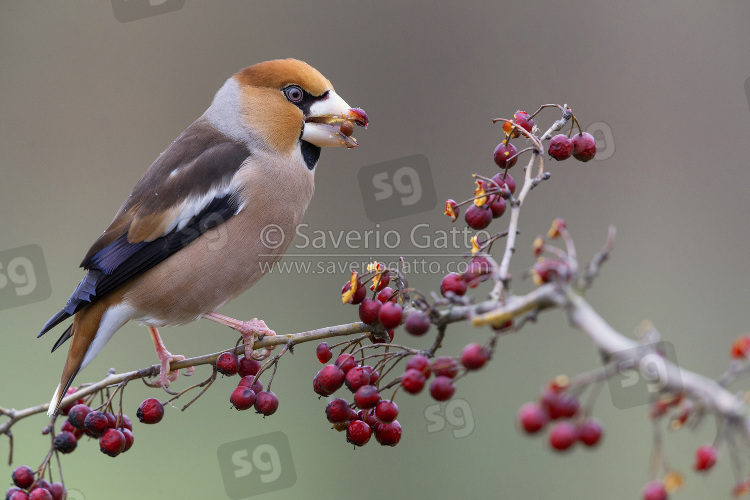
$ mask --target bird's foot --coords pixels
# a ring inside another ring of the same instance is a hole
[[[267,326],[264,321],[255,318],[249,321],[242,321],[213,312],[210,312],[203,315],[204,318],[212,320],[229,327],[239,332],[243,339],[245,351],[245,356],[253,359],[260,360],[266,359],[271,353],[273,347],[261,349],[253,352],[253,346],[255,341],[265,336],[272,336],[277,334]]]
[[[172,355],[165,347],[160,337],[158,330],[154,327],[149,326],[149,328],[158,358],[160,362],[160,369],[158,385],[164,388],[169,387],[170,383],[175,381],[179,374],[179,370],[170,370],[170,365],[172,361],[181,361],[187,358],[182,355]],[[188,367],[185,371],[186,376],[192,375],[195,371],[195,367]]]

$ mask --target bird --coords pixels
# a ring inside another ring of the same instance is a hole
[[[241,321],[215,312],[255,284],[286,251],[314,193],[314,173],[323,147],[355,147],[359,144],[351,135],[352,123],[366,128],[370,119],[361,108],[351,108],[319,71],[298,59],[279,59],[257,63],[233,74],[218,91],[206,111],[176,138],[142,175],[108,227],[92,245],[79,265],[87,272],[62,309],[43,326],[38,338],[72,316],[72,322],[53,346],[52,352],[71,339],[62,375],[49,405],[48,415],[54,416],[77,374],[97,356],[118,329],[133,319],[149,329],[161,367],[157,384],[165,388],[177,378],[178,372],[170,370],[170,362],[186,358],[169,353],[159,335],[159,327],[183,325],[204,318],[236,329],[243,338],[246,356],[265,357],[269,352],[252,352],[254,340],[275,333],[261,320]]]

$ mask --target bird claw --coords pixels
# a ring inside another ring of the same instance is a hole
[[[240,321],[236,329],[241,335],[244,342],[245,356],[258,360],[263,360],[270,356],[272,348],[266,348],[255,351],[252,348],[256,340],[266,336],[274,336],[277,334],[267,326],[264,321],[255,318],[249,321]]]
[[[182,361],[186,359],[184,355],[173,355],[166,350],[159,354],[160,366],[159,380],[158,385],[164,388],[169,387],[170,383],[175,381],[178,378],[179,370],[170,370],[170,365],[172,361]],[[194,373],[195,369],[194,367],[188,367],[184,372],[187,377]]]

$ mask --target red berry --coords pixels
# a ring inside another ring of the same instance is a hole
[[[594,158],[596,151],[596,142],[593,136],[587,132],[583,132],[573,136],[572,140],[573,146],[573,156],[580,161],[587,162]]]
[[[492,201],[489,206],[493,219],[496,219],[500,217],[505,213],[506,207],[506,202],[499,194],[492,197]]]
[[[422,311],[414,311],[409,313],[405,322],[405,330],[412,335],[419,336],[424,335],[429,330],[431,323],[428,315]]]
[[[436,376],[443,376],[451,379],[455,377],[458,373],[459,368],[458,363],[455,359],[447,356],[443,356],[433,359],[431,367]]]
[[[378,285],[374,290],[371,285],[371,289],[372,289],[377,292],[381,291],[387,287],[390,281],[390,272],[386,270],[380,276],[380,282],[379,280]]]
[[[67,431],[62,431],[58,433],[54,440],[54,448],[61,453],[66,454],[70,453],[76,449],[77,445],[77,439],[75,435],[71,432]]]
[[[452,380],[450,378],[443,376],[437,376],[432,382],[430,386],[430,393],[433,398],[438,401],[445,401],[451,398],[456,390]]]
[[[384,446],[396,446],[401,438],[402,430],[401,426],[397,420],[392,421],[394,422],[386,423],[379,423],[375,426],[374,431],[377,442]]]
[[[369,409],[363,409],[356,413],[357,419],[363,421],[368,424],[373,429],[379,422],[375,416],[373,410]]]
[[[519,110],[514,115],[514,120],[516,124],[530,133],[532,132],[534,121],[527,112]],[[514,127],[513,133],[513,137],[517,137],[521,134]]]
[[[395,420],[398,415],[399,410],[397,404],[392,401],[381,400],[377,405],[375,409],[375,415],[381,422],[385,423],[389,423]]]
[[[364,366],[363,367],[364,371],[369,375],[369,384],[374,385],[377,381],[379,378],[379,374],[372,366],[366,365]]]
[[[120,430],[123,434],[125,438],[126,442],[123,452],[127,452],[132,446],[134,442],[134,436],[131,430],[127,429],[128,428],[124,428]]]
[[[340,423],[352,420],[356,417],[356,413],[352,409],[349,404],[345,399],[338,398],[330,401],[325,410],[328,421],[332,423]]]
[[[61,431],[66,431],[71,433],[78,439],[83,435],[83,431],[79,430],[72,426],[68,420],[65,420],[62,425],[61,427]]]
[[[377,294],[376,299],[383,304],[390,300],[395,300],[394,291],[391,287],[386,287]]]
[[[463,274],[464,279],[468,286],[475,288],[480,283],[490,278],[493,270],[492,264],[484,257],[478,256],[471,260],[467,269]]]
[[[389,301],[381,306],[378,314],[378,318],[385,328],[388,329],[395,328],[400,325],[403,317],[403,309],[399,304]]]
[[[29,500],[53,500],[52,495],[48,489],[44,488],[36,488],[30,492],[29,497],[28,495]]]
[[[516,183],[513,177],[509,173],[505,172],[499,172],[493,176],[491,180],[496,184],[502,188],[505,183],[510,193],[510,194],[514,194],[516,189]]]
[[[592,447],[598,445],[603,433],[603,428],[599,421],[593,418],[587,418],[578,425],[578,439],[587,446]]]
[[[544,428],[548,420],[547,415],[538,403],[529,402],[522,405],[518,412],[518,419],[520,424],[525,432],[531,434],[535,433]]]
[[[712,468],[716,462],[718,457],[718,453],[717,449],[710,445],[701,445],[696,451],[694,469],[697,471],[706,471]]]
[[[580,406],[577,396],[569,395],[562,395],[558,398],[557,403],[559,407],[560,416],[564,418],[572,418],[578,413]]]
[[[359,280],[357,280],[357,289],[354,293],[349,303],[356,305],[356,304],[360,304],[366,295],[366,290]],[[351,289],[351,285],[350,282],[346,282],[342,289],[342,294]]]
[[[216,361],[216,366],[218,371],[224,375],[231,376],[236,374],[238,370],[238,359],[236,355],[232,352],[225,352],[220,354]]]
[[[344,372],[341,368],[335,365],[325,365],[316,375],[314,379],[314,384],[315,392],[323,396],[327,396],[332,394],[344,384],[346,374]]]
[[[321,342],[316,348],[316,355],[319,361],[324,364],[328,362],[332,357],[332,353],[330,348],[327,342]]]
[[[352,368],[357,367],[357,361],[355,357],[351,354],[347,353],[342,353],[336,358],[335,365],[337,366],[346,373]]]
[[[99,437],[110,427],[108,419],[105,413],[98,411],[91,411],[86,417],[84,421],[84,425],[90,432],[93,437]]]
[[[105,412],[105,415],[107,419],[108,424],[108,428],[114,428],[116,427],[117,419],[115,415],[110,412]]]
[[[578,438],[576,427],[572,423],[565,421],[557,422],[551,429],[549,433],[549,443],[552,448],[557,451],[567,451],[575,443]]]
[[[70,410],[74,405],[79,404],[83,404],[85,399],[81,398],[59,409],[58,413],[63,414],[61,415],[67,416]],[[66,392],[66,396],[70,395],[74,393],[78,390],[77,387],[70,387]]]
[[[381,305],[382,305],[380,301],[367,297],[362,302],[359,307],[359,317],[361,321],[368,324],[372,324],[376,323],[378,319],[378,315]]]
[[[248,409],[254,405],[256,398],[256,393],[249,387],[240,385],[234,389],[230,397],[230,401],[237,410],[244,410]]]
[[[649,483],[644,487],[643,492],[643,500],[667,500],[668,496],[665,488],[663,484],[657,481],[654,481]]]
[[[88,414],[92,411],[87,405],[81,404],[77,404],[71,408],[68,414],[68,421],[77,429],[81,430],[85,430],[85,419]]]
[[[470,370],[475,370],[481,368],[490,358],[488,350],[483,346],[476,343],[466,345],[462,352],[461,361],[463,366]]]
[[[263,389],[262,383],[258,380],[256,380],[256,375],[247,375],[242,378],[238,384],[240,386],[249,387],[256,394],[262,391]]]
[[[371,427],[366,423],[360,420],[353,420],[348,425],[346,433],[346,438],[348,442],[353,444],[356,446],[363,446],[369,441],[372,431]]]
[[[401,384],[406,392],[413,394],[417,394],[422,391],[423,388],[426,381],[426,376],[420,371],[413,369],[407,369],[402,377]]]
[[[472,204],[466,211],[464,217],[468,226],[475,230],[481,230],[487,228],[492,221],[493,217],[492,210],[486,205],[479,206]]]
[[[119,428],[124,428],[128,429],[132,431],[132,423],[128,416],[124,414],[120,415],[120,421]]]
[[[542,393],[540,397],[540,406],[547,414],[551,420],[556,420],[562,417],[562,404],[560,394],[553,389],[547,388]]]
[[[114,429],[108,429],[99,440],[101,452],[111,457],[115,457],[124,451],[126,443],[125,435],[120,430]]]
[[[449,292],[459,296],[461,296],[465,294],[467,290],[467,285],[463,277],[457,273],[448,273],[443,279],[440,286],[440,290],[442,295],[447,297]]]
[[[15,485],[23,489],[27,489],[34,481],[34,472],[30,467],[23,465],[15,468],[12,474],[12,479]]]
[[[429,377],[431,374],[430,360],[426,356],[420,355],[415,355],[409,359],[406,366],[406,370],[414,369],[422,373],[425,377]]]
[[[273,414],[277,411],[279,404],[278,397],[273,392],[261,391],[257,396],[255,402],[255,411],[265,416],[269,416]]]
[[[501,142],[495,149],[493,155],[494,161],[500,168],[505,169],[513,167],[517,161],[517,150],[514,144]]]
[[[354,400],[359,407],[363,409],[369,409],[375,407],[381,399],[380,394],[376,386],[372,385],[364,385],[355,392]]]
[[[551,138],[548,148],[548,152],[552,158],[561,161],[570,157],[573,152],[574,147],[573,145],[573,141],[564,134],[558,134]]]
[[[140,422],[148,424],[155,424],[160,422],[164,415],[164,408],[161,402],[154,398],[148,398],[141,403],[136,413],[136,415]]]
[[[750,355],[750,334],[746,333],[737,338],[733,343],[731,347],[730,354],[733,359],[744,359],[748,355]]]
[[[28,496],[26,492],[14,486],[9,488],[6,492],[5,496],[5,500],[28,500]]]
[[[239,373],[240,377],[245,377],[249,375],[255,375],[259,372],[262,365],[260,361],[249,358],[244,356],[239,359],[238,364],[238,368],[237,372]]]
[[[362,386],[370,384],[370,378],[371,372],[365,370],[365,366],[357,366],[346,372],[345,382],[349,390],[353,392],[357,391]]]
[[[52,496],[53,500],[61,500],[66,497],[68,491],[64,488],[63,483],[55,482],[50,485],[49,490]]]

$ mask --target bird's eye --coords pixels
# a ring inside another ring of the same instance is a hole
[[[303,99],[304,95],[302,90],[299,86],[293,85],[292,86],[286,87],[284,91],[286,97],[290,102],[295,103],[299,102]]]

